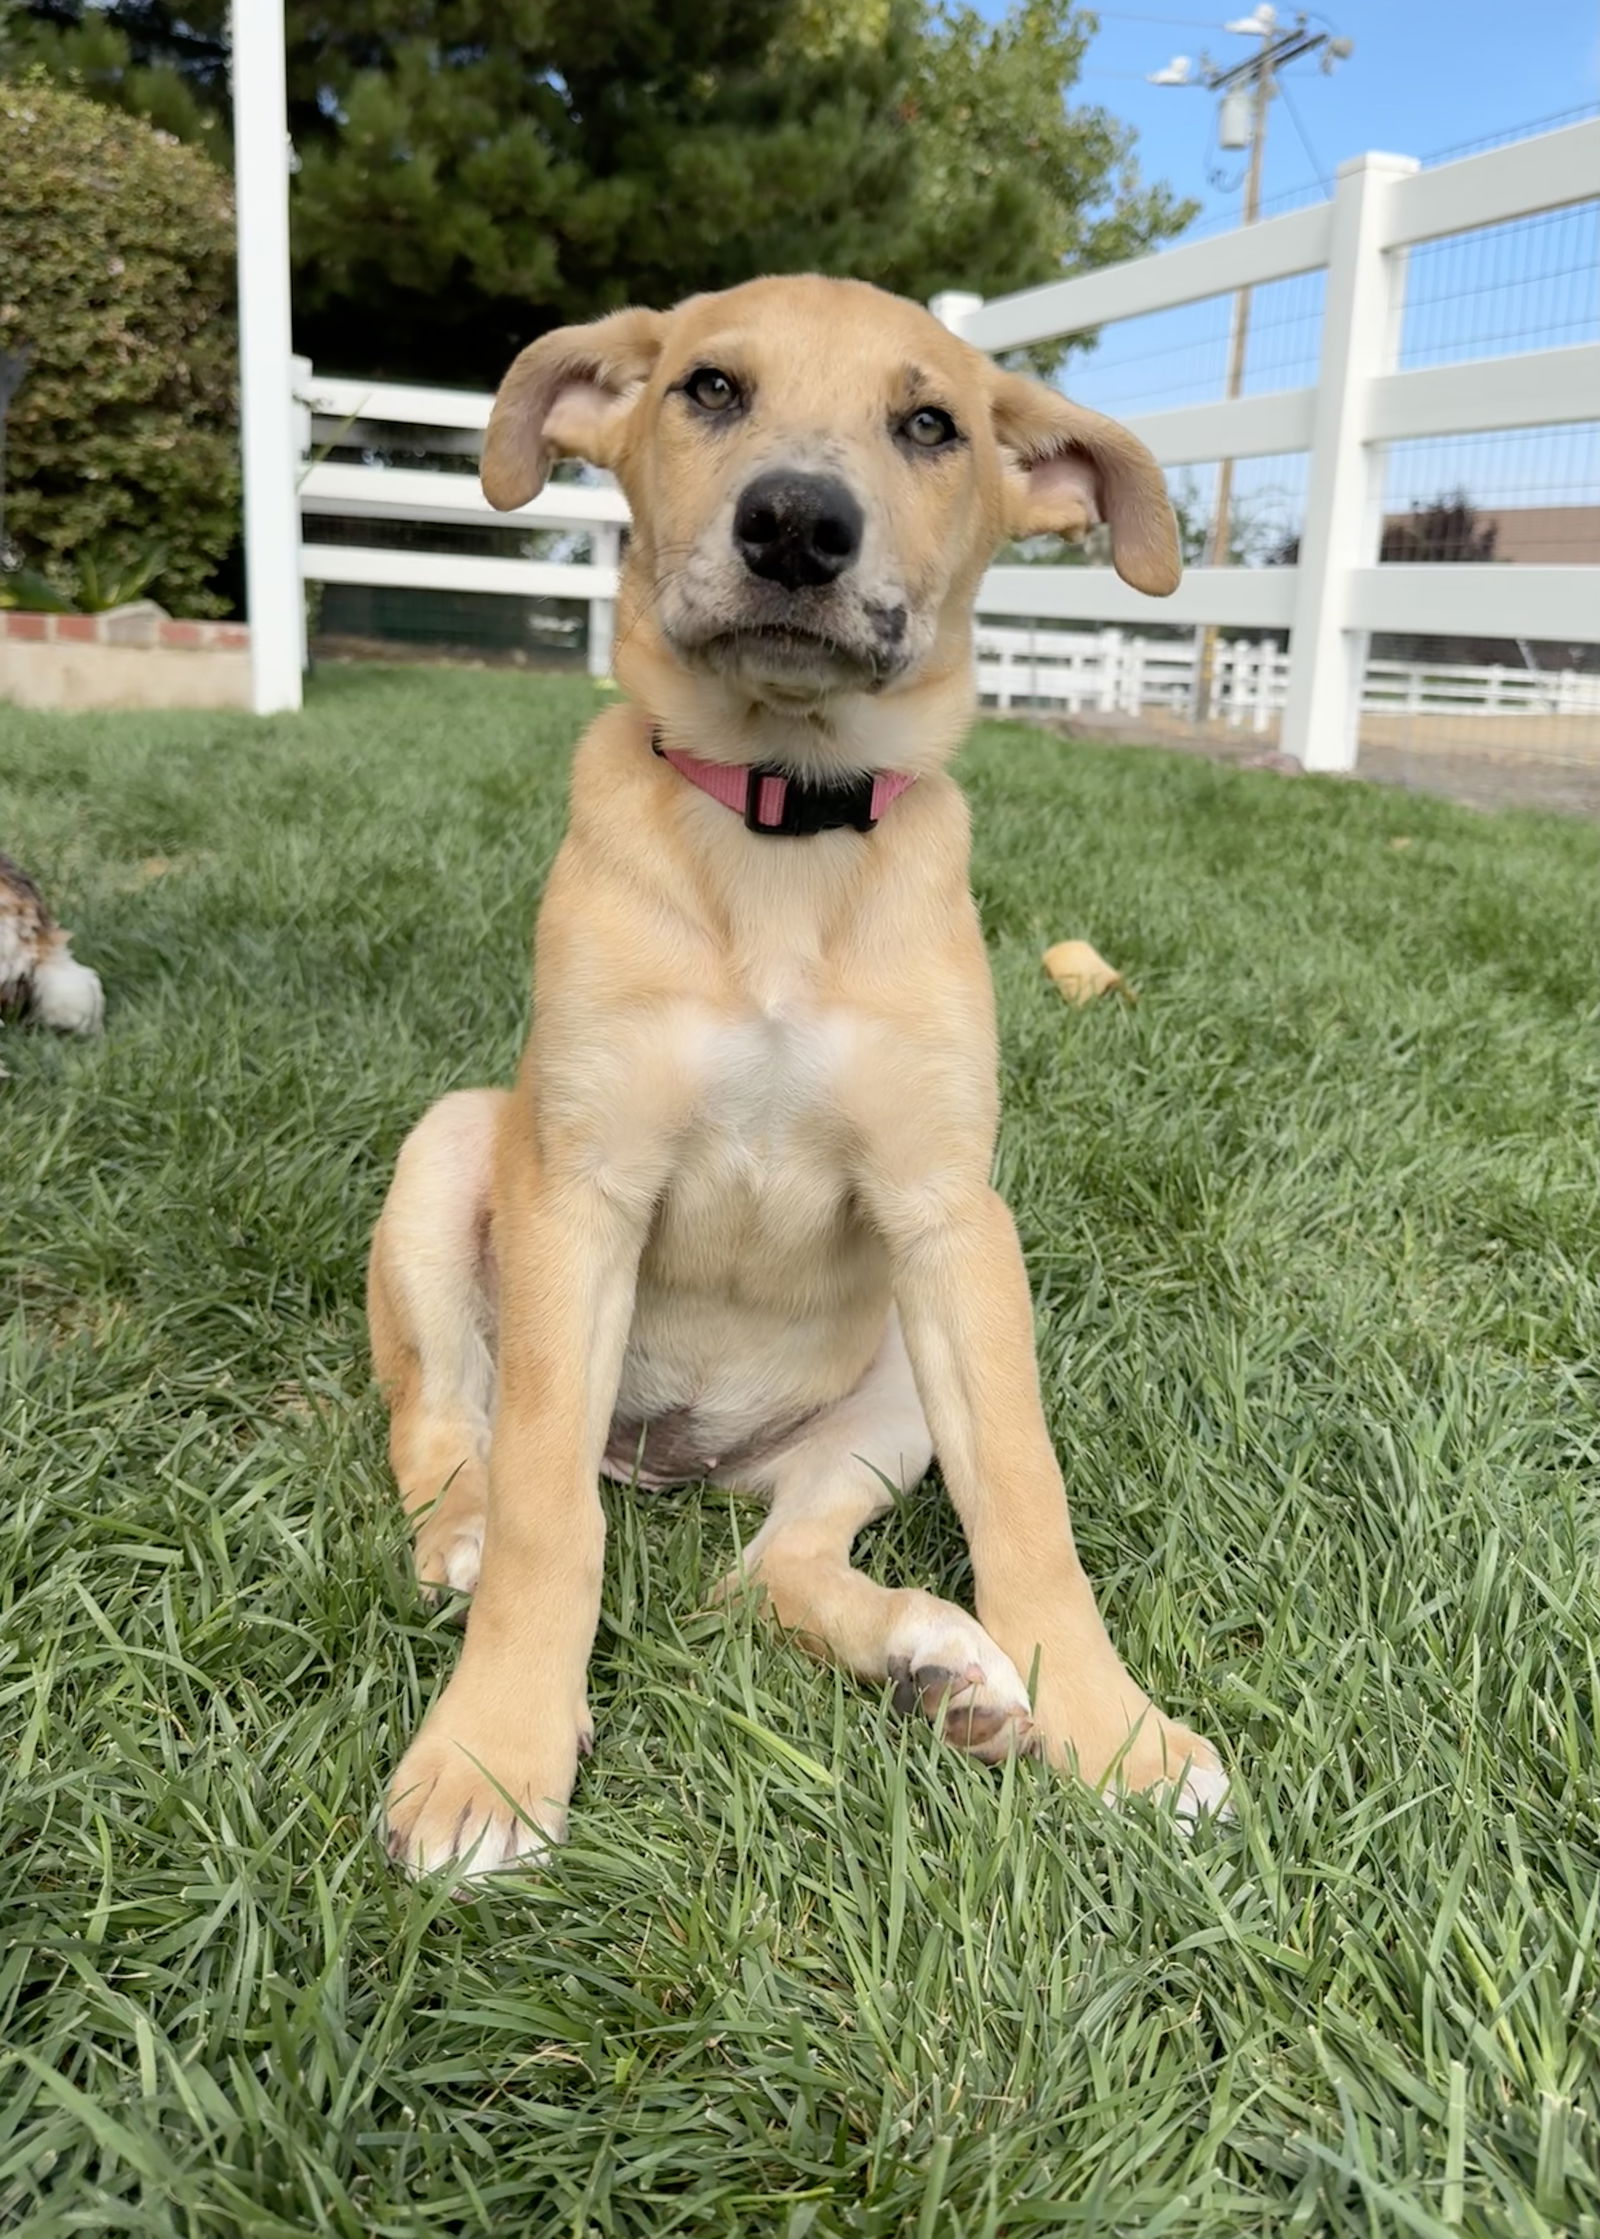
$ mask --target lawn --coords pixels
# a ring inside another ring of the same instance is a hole
[[[610,1569],[591,1692],[600,1730],[565,1850],[546,1873],[464,1904],[397,1879],[374,1838],[382,1782],[456,1651],[453,1617],[418,1604],[363,1351],[365,1241],[403,1130],[445,1088],[507,1077],[524,1027],[526,933],[561,824],[564,758],[593,701],[586,684],[496,674],[348,671],[323,676],[302,719],[0,716],[0,841],[44,876],[108,987],[108,1034],[93,1046],[8,1030],[0,1102],[0,1681],[5,1743],[0,1955],[0,2227],[20,2235],[595,2235],[1526,2234],[1600,2231],[1600,1284],[1600,829],[986,726],[964,760],[1005,1032],[1002,1174],[1032,1266],[1048,1403],[1088,1561],[1128,1660],[1237,1769],[1238,1819],[1189,1843],[1149,1806],[1114,1814],[1035,1766],[975,1767],[875,1697],[702,1600],[750,1519],[719,1494],[610,1495]],[[862,1543],[877,1575],[967,1593],[959,1529],[931,1484]],[[1047,942],[1086,934],[1137,984],[1140,1001],[1069,1012],[1038,971]]]

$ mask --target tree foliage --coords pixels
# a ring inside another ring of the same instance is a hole
[[[1002,22],[913,0],[337,0],[288,0],[288,49],[298,343],[327,368],[488,384],[533,333],[631,300],[666,303],[764,271],[807,268],[861,276],[918,297],[952,286],[993,294],[1136,253],[1184,223],[1188,209],[1140,179],[1128,132],[1097,107],[1067,107],[1093,21],[1065,0],[1021,0]],[[226,154],[226,0],[25,0],[18,50],[221,154]]]
[[[202,155],[135,119],[32,76],[0,85],[0,349],[30,357],[7,418],[5,525],[17,554],[68,596],[141,578],[167,606],[203,614],[219,607],[205,586],[236,536],[238,492],[231,206],[227,182]]]
[[[1382,562],[1402,564],[1480,564],[1494,561],[1499,528],[1495,519],[1482,517],[1464,489],[1459,488],[1428,501],[1413,501],[1406,515],[1385,523],[1379,556]]]
[[[1405,514],[1388,517],[1382,527],[1379,557],[1382,564],[1485,564],[1494,561],[1498,536],[1498,522],[1481,514],[1463,487],[1427,500],[1413,500]],[[1268,555],[1268,565],[1298,565],[1301,541],[1297,533],[1284,537]]]

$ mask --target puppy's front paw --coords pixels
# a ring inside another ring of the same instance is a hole
[[[1110,1794],[1151,1793],[1172,1795],[1179,1818],[1192,1823],[1203,1813],[1226,1814],[1229,1782],[1215,1747],[1189,1728],[1164,1716],[1123,1673],[1120,1681],[1092,1698],[1078,1690],[1053,1689],[1042,1680],[1033,1712],[1047,1759]]]
[[[917,1710],[941,1724],[946,1741],[985,1762],[995,1763],[1014,1753],[1029,1753],[1035,1745],[1027,1691],[1012,1662],[971,1615],[931,1594],[909,1590],[896,1597],[899,1606],[886,1643],[886,1664],[896,1710],[905,1716]]]
[[[1164,1717],[1153,1706],[1116,1768],[1115,1785],[1124,1791],[1172,1794],[1178,1818],[1192,1824],[1203,1814],[1228,1816],[1229,1780],[1214,1746],[1187,1727]]]
[[[473,1509],[445,1508],[444,1504],[418,1528],[414,1548],[414,1568],[425,1601],[436,1603],[445,1592],[474,1593],[478,1583],[486,1525],[486,1511],[481,1505]]]
[[[476,1880],[496,1871],[537,1861],[565,1837],[568,1801],[580,1756],[593,1746],[587,1710],[562,1718],[475,1719],[452,1706],[449,1688],[402,1760],[388,1792],[386,1816],[388,1854],[415,1876],[457,1868],[460,1881]]]

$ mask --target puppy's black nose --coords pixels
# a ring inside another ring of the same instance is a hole
[[[834,581],[853,564],[860,550],[865,520],[860,505],[842,481],[829,476],[776,468],[758,476],[743,490],[736,507],[733,530],[735,544],[751,573],[791,591],[824,586]]]

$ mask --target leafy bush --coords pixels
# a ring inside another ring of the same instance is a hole
[[[157,546],[165,560],[149,591],[170,609],[204,615],[226,604],[206,586],[237,535],[239,502],[232,222],[228,185],[211,161],[162,132],[32,75],[20,84],[0,84],[0,349],[31,352],[31,365],[10,407],[5,441],[6,533],[20,555],[71,598],[139,569]]]

